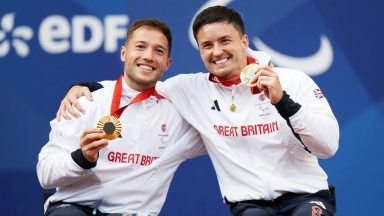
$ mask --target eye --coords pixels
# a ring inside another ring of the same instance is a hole
[[[231,40],[229,39],[224,39],[220,42],[223,44],[227,44],[231,42]]]
[[[145,46],[141,44],[139,44],[134,47],[139,50],[144,50],[145,48]]]
[[[160,48],[159,48],[155,50],[156,53],[162,55],[166,52],[162,49]]]
[[[212,48],[212,44],[203,44],[202,47],[204,49],[208,49]]]

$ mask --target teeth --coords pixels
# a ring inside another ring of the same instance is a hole
[[[139,65],[140,68],[145,70],[152,71],[153,69],[154,68],[147,65]]]
[[[215,61],[215,64],[221,64],[227,61],[228,59],[229,58],[225,58]]]

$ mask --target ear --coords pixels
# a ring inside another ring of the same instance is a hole
[[[249,45],[249,40],[247,35],[245,35],[247,34],[243,35],[242,40],[243,47],[242,48],[243,52],[247,52],[246,51]]]
[[[126,48],[126,47],[124,44],[122,47],[121,45],[120,54],[120,58],[122,62],[125,62]]]
[[[172,59],[170,56],[167,61],[166,71],[168,71],[168,70],[172,63]]]

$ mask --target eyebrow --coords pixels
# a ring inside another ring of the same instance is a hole
[[[224,39],[229,39],[232,37],[229,35],[225,35],[223,36],[219,38],[218,37],[218,41],[220,41]],[[200,45],[202,46],[208,44],[212,42],[210,41],[203,41]]]
[[[219,40],[228,39],[232,38],[231,37],[230,35],[226,35],[221,37],[220,36]]]
[[[166,51],[168,51],[168,49],[160,44],[155,44],[155,46],[163,49]],[[134,44],[140,43],[147,44],[149,43],[145,41],[134,41]]]

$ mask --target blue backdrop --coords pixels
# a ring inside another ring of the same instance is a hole
[[[122,71],[123,66],[119,59],[119,48],[127,26],[138,18],[155,17],[166,21],[173,30],[174,44],[172,53],[173,65],[163,78],[164,79],[179,73],[191,73],[205,70],[198,53],[189,37],[190,25],[196,13],[207,6],[216,4],[227,5],[241,12],[246,22],[246,31],[251,41],[251,48],[270,52],[277,66],[288,66],[304,70],[313,77],[320,86],[328,99],[339,122],[341,131],[340,149],[334,158],[320,161],[329,175],[329,182],[337,187],[338,215],[380,215],[384,177],[381,166],[384,143],[380,134],[384,134],[384,76],[380,68],[383,46],[382,3],[376,1],[338,0],[292,0],[288,1],[266,0],[210,0],[179,1],[173,0],[151,1],[138,0],[126,1],[80,0],[59,1],[39,0],[31,1],[11,0],[0,0],[0,103],[1,111],[0,210],[5,215],[41,215],[43,202],[42,191],[35,173],[38,153],[48,139],[49,121],[54,117],[60,102],[70,84],[83,80],[94,80],[115,79]],[[161,215],[229,215],[229,211],[222,202],[216,178],[209,158],[205,156],[185,163],[178,169]]]

